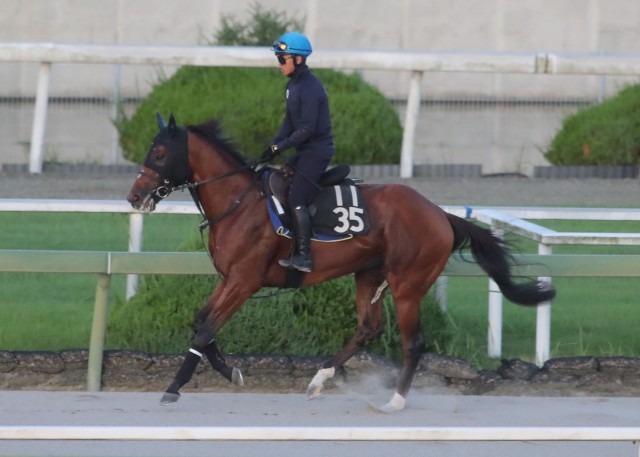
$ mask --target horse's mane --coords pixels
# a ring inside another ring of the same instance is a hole
[[[247,165],[248,161],[237,149],[235,145],[227,138],[223,135],[220,123],[217,119],[212,119],[197,125],[189,125],[186,127],[187,131],[195,134],[222,151],[241,165]]]

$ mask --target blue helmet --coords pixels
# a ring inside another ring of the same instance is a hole
[[[273,51],[277,54],[294,54],[306,57],[312,53],[312,47],[310,42],[306,36],[297,32],[288,32],[283,35],[273,43]]]

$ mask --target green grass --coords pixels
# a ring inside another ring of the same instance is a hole
[[[88,347],[96,280],[95,275],[34,274],[29,273],[0,273],[0,350],[54,350]],[[552,357],[583,355],[623,355],[636,356],[640,354],[640,335],[636,328],[640,316],[638,280],[625,278],[557,278],[553,281],[559,292],[552,308]],[[0,213],[0,249],[127,250],[128,217],[123,215],[93,214]],[[450,277],[448,291],[448,317],[453,336],[448,346],[439,350],[468,360],[482,367],[494,367],[498,362],[487,358],[487,278]],[[521,307],[506,302],[504,307],[503,357],[533,361],[535,348],[535,309]],[[198,216],[152,214],[145,217],[144,248],[151,251],[172,251],[197,232]],[[587,231],[640,232],[640,222],[536,221],[542,225],[560,231]],[[640,247],[608,246],[554,246],[555,253],[640,254]],[[111,286],[109,298],[124,297],[125,277],[115,276]],[[529,240],[515,239],[523,253],[536,252],[537,245]]]
[[[73,275],[34,273],[0,273],[0,350],[55,350],[88,347],[97,278],[95,275]],[[106,250],[127,251],[129,216],[116,214],[44,213],[0,213],[0,249]],[[198,217],[152,214],[144,219],[144,247],[151,251],[174,251],[181,242],[197,231]],[[110,290],[110,301],[125,295],[126,279],[122,274],[113,277]]]
[[[551,358],[584,355],[604,356],[617,355],[640,356],[640,335],[637,330],[637,319],[640,315],[638,307],[638,280],[634,278],[558,278],[553,281],[559,293],[552,305]],[[456,330],[450,347],[444,348],[447,353],[464,358],[480,366],[493,367],[500,363],[487,357],[488,283],[487,278],[470,278],[450,277],[448,291],[449,303],[448,312],[450,323]],[[503,327],[502,358],[509,359],[516,358],[533,362],[535,358],[535,340],[536,308],[522,307],[505,301],[503,307]]]

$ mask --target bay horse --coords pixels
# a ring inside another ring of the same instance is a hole
[[[379,409],[388,412],[403,410],[417,365],[425,347],[419,307],[422,299],[441,273],[453,252],[469,247],[474,259],[497,284],[506,299],[522,305],[532,305],[551,300],[556,291],[545,282],[533,280],[515,283],[510,272],[510,255],[503,242],[490,231],[444,211],[408,186],[400,184],[359,184],[370,221],[369,233],[336,243],[311,243],[314,262],[313,270],[304,276],[303,285],[315,284],[353,273],[356,283],[357,331],[350,341],[319,370],[308,385],[307,396],[312,399],[321,393],[325,382],[364,345],[380,335],[383,329],[383,297],[389,288],[397,310],[397,320],[402,339],[403,358],[393,397]],[[208,250],[221,279],[207,302],[196,315],[192,345],[175,377],[162,397],[162,404],[178,401],[180,388],[189,381],[200,360],[206,356],[212,366],[230,381],[238,385],[244,384],[240,371],[227,365],[215,342],[215,334],[253,294],[263,287],[284,287],[288,270],[277,263],[289,255],[292,241],[276,234],[269,220],[260,174],[256,170],[256,162],[248,162],[222,134],[217,120],[180,128],[171,114],[168,124],[158,113],[157,122],[160,129],[149,149],[142,168],[127,197],[134,209],[152,212],[158,203],[176,189],[189,189],[209,228]]]

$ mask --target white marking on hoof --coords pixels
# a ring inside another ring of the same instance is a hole
[[[244,382],[243,377],[240,370],[234,367],[232,370],[231,380],[233,384],[234,384],[241,387],[244,386]]]
[[[335,373],[335,367],[320,369],[314,377],[310,383],[307,390],[307,397],[309,400],[318,397],[322,392],[325,381],[333,377]]]
[[[391,413],[403,410],[406,404],[406,399],[399,394],[400,393],[395,392],[390,401],[386,404],[380,407],[378,411],[385,413]]]

